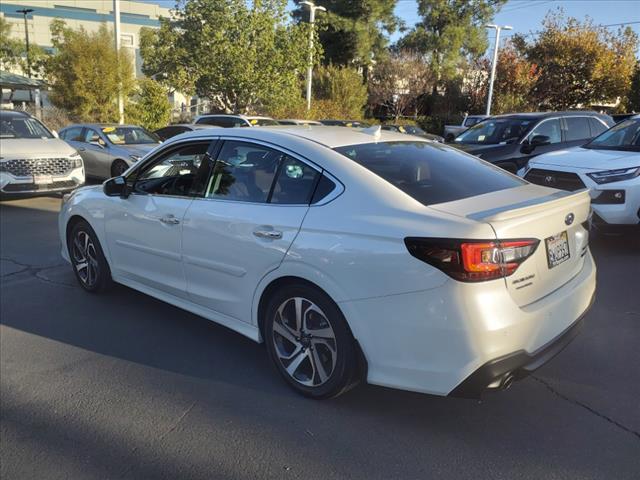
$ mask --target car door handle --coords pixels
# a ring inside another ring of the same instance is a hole
[[[159,221],[165,224],[170,225],[175,225],[180,223],[180,220],[173,215],[170,214],[163,217],[159,218]]]
[[[80,147],[76,150],[81,151],[86,151],[86,148],[82,147]]]
[[[283,235],[281,231],[271,230],[255,230],[253,233],[255,237],[275,240],[276,239],[281,239]]]

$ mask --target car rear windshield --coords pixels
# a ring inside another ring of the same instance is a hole
[[[426,142],[401,142],[368,143],[334,148],[337,152],[358,163],[387,181],[424,205],[430,205],[452,201],[510,188],[518,187],[526,183],[522,180],[502,170],[479,159],[448,147]]]
[[[0,119],[0,138],[9,139],[28,139],[53,138],[53,136],[49,130],[36,119],[27,117],[9,116],[2,116]]]
[[[533,123],[533,119],[521,118],[490,118],[475,124],[456,138],[455,143],[491,145],[492,144],[503,144],[512,143],[520,139],[523,135]]]

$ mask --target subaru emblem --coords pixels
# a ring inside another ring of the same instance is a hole
[[[573,213],[569,213],[565,218],[565,223],[566,225],[570,225],[573,223],[574,219],[574,215]]]

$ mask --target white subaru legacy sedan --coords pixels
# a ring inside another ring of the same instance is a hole
[[[173,137],[120,177],[111,178],[102,185],[81,188],[66,198],[58,221],[64,257],[69,260],[81,286],[89,292],[101,292],[114,281],[214,321],[266,345],[267,353],[286,382],[301,394],[316,398],[334,397],[363,380],[374,384],[440,395],[478,397],[485,389],[502,389],[547,361],[573,338],[594,297],[596,270],[588,245],[589,192],[570,193],[531,184],[481,160],[441,144],[375,128],[361,130],[336,127],[289,127],[270,129],[205,129]]]
[[[519,173],[532,183],[570,191],[589,188],[592,199],[592,206],[594,213],[593,221],[597,224],[606,225],[640,225],[640,114],[612,127],[583,146],[553,152],[538,156],[529,161],[528,166]]]

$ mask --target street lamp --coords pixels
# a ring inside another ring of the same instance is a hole
[[[28,28],[27,17],[30,13],[34,12],[34,9],[30,9],[24,8],[26,9],[17,10],[16,13],[22,13],[24,18],[25,34],[26,51],[27,67],[27,77],[31,79],[31,74],[30,51],[30,46]]]
[[[316,10],[326,12],[326,8],[316,5],[310,1],[305,1],[300,2],[300,3],[309,7],[310,15],[309,22],[311,26],[309,34],[309,62],[307,72],[306,92],[307,110],[310,110],[311,106],[312,73],[313,67],[313,48],[314,34],[315,14]]]
[[[512,30],[512,27],[507,25],[503,26],[499,26],[494,24],[489,24],[484,26],[487,28],[492,28],[496,30],[495,42],[494,49],[492,66],[490,78],[489,88],[486,111],[486,115],[489,116],[490,115],[493,92],[493,88],[498,57],[500,34],[501,30]]]

